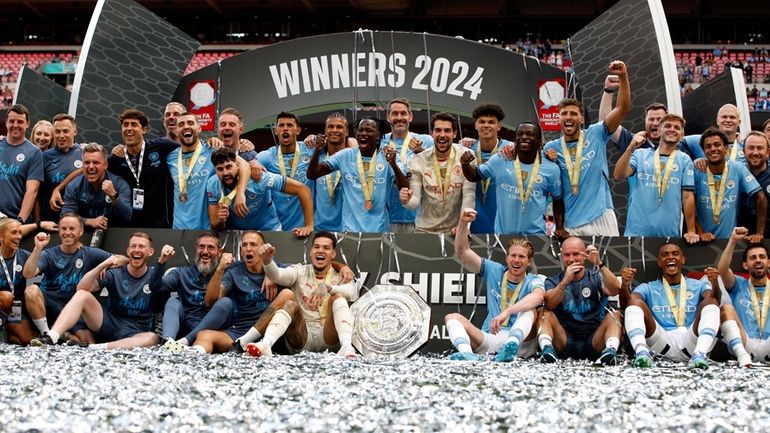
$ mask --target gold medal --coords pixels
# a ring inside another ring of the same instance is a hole
[[[579,187],[578,185],[575,185],[571,186],[571,192],[573,195],[577,195],[579,192]]]
[[[366,200],[364,204],[364,206],[365,210],[369,211],[370,210],[373,208],[373,204],[372,200]]]
[[[716,225],[718,225],[720,221],[720,217],[715,215],[714,217],[713,215],[713,223]]]
[[[186,192],[181,192],[179,195],[179,201],[183,203],[186,202],[188,197]]]
[[[481,199],[482,203],[486,203],[487,201],[487,194],[482,194],[482,195]]]

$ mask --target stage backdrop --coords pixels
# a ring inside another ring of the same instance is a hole
[[[162,125],[162,114],[186,68],[199,46],[198,42],[133,0],[98,0],[92,16],[81,51],[69,106],[69,113],[77,118],[80,141],[85,142],[94,141],[109,146],[122,142],[118,117],[125,108],[136,108],[145,112],[150,120],[150,135],[165,135]]]
[[[41,75],[32,69],[23,66],[20,73],[17,85],[14,103],[21,104],[30,109],[30,133],[33,126],[40,120],[46,120],[51,121],[56,114],[62,113],[66,113],[71,94],[68,90],[55,82]]]
[[[442,317],[449,313],[459,312],[467,316],[473,315],[473,323],[480,327],[486,316],[486,293],[483,279],[473,273],[467,273],[454,257],[453,239],[447,236],[443,242],[441,236],[424,234],[385,235],[348,233],[339,235],[336,261],[347,263],[360,277],[361,293],[378,284],[410,284],[431,308],[430,340],[420,350],[425,353],[441,353],[451,348]],[[637,269],[635,285],[659,277],[656,259],[657,249],[665,239],[590,237],[585,242],[596,244],[604,256],[604,263],[619,276],[621,268],[629,265]],[[184,254],[194,264],[195,256],[194,241],[199,232],[152,229],[147,231],[153,237],[156,253],[166,242],[176,248],[176,254],[170,262],[169,268],[188,264]],[[276,259],[288,263],[309,262],[309,241],[299,240],[286,232],[267,232],[265,239],[276,246]],[[533,243],[536,251],[531,271],[549,276],[561,273],[559,242],[545,237],[527,237]],[[718,241],[710,244],[684,247],[686,258],[685,272],[701,272],[708,266],[713,266],[727,241]],[[505,247],[510,237],[480,236],[473,235],[471,241],[472,247],[480,256],[504,263]],[[106,232],[103,248],[111,252],[125,254],[128,235],[136,230],[112,228]],[[223,232],[224,251],[238,254],[239,232]],[[737,250],[733,263],[739,266],[742,249],[742,245]],[[31,250],[33,244],[31,238],[26,238],[21,247]],[[51,244],[59,243],[58,237],[54,235]]]
[[[538,119],[538,102],[544,99],[545,106],[553,106],[565,93],[564,86],[569,80],[569,75],[557,68],[507,50],[459,38],[417,33],[358,31],[354,32],[315,36],[277,43],[234,56],[185,76],[177,88],[174,99],[190,106],[202,106],[213,88],[218,112],[226,107],[235,107],[243,114],[246,131],[270,125],[280,111],[290,111],[300,115],[336,109],[382,105],[395,97],[406,97],[417,107],[469,116],[475,107],[486,100],[500,103],[506,111],[505,126],[515,127],[519,121]],[[195,86],[200,83],[216,83],[216,86]],[[543,83],[553,81],[542,93]],[[197,101],[191,101],[191,92]]]
[[[751,130],[751,119],[749,110],[743,71],[737,68],[727,68],[723,73],[701,85],[689,94],[683,98],[683,114],[686,120],[685,130],[687,134],[701,134],[707,127],[716,126],[717,114],[721,106],[728,103],[736,105],[740,113],[741,122],[739,134],[745,137]]]

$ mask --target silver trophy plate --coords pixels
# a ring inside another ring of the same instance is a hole
[[[406,358],[428,341],[431,309],[410,285],[381,285],[375,286],[354,303],[351,308],[354,318],[353,344],[359,352],[366,356],[387,356],[397,358]]]

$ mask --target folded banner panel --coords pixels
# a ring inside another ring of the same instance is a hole
[[[21,70],[17,84],[15,99],[15,103],[22,104],[30,109],[30,125],[33,126],[40,120],[46,120],[51,121],[56,114],[67,112],[71,94],[68,90],[50,79],[43,76],[34,70],[24,66]]]

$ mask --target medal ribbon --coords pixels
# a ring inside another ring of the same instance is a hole
[[[400,155],[401,162],[404,164],[407,164],[407,151],[412,137],[410,132],[408,132],[402,144]],[[389,145],[394,149],[397,149],[397,146],[392,134],[391,132],[391,137],[389,141]]]
[[[574,163],[573,161],[565,140],[563,136],[561,138],[561,145],[569,178],[570,184],[573,189],[578,188],[582,162],[582,153],[584,145],[584,134],[581,129],[579,135]]]
[[[221,188],[220,197],[218,203],[223,205],[230,206],[237,192],[237,188],[233,188],[233,190],[229,193],[230,194],[224,195],[224,184],[221,184]]]
[[[327,187],[327,192],[329,196],[330,203],[334,205],[334,197],[336,189],[342,175],[338,172],[335,173],[331,173],[326,176],[325,179]],[[324,160],[329,158],[328,154]]]
[[[146,142],[143,141],[139,156],[138,169],[136,172],[129,158],[129,155],[127,151],[125,152],[124,157],[127,163],[129,169],[135,178],[137,183],[136,187],[139,188],[139,179],[141,175],[143,164],[143,157],[144,155]],[[181,155],[181,149],[180,152]]]
[[[731,144],[731,148],[729,160],[731,161],[735,161],[737,157],[739,144],[737,140],[735,140],[737,141]]]
[[[374,190],[374,182],[376,162],[376,152],[372,157],[369,163],[368,173],[365,174],[362,156],[359,149],[357,156],[357,163],[359,179],[365,202],[366,201],[371,202]]]
[[[710,198],[712,206],[712,211],[715,221],[718,221],[721,213],[721,207],[724,200],[728,175],[729,171],[729,167],[726,163],[720,182],[718,194],[716,192],[714,175],[707,166],[707,179]]]
[[[295,147],[293,156],[291,164],[291,171],[289,177],[295,179],[300,157],[300,151],[299,146],[297,142],[295,142]],[[279,143],[277,151],[277,160],[280,172],[286,178],[286,169],[281,145]]]
[[[321,304],[319,308],[319,312],[320,324],[324,325],[325,320],[326,316],[326,312],[328,308],[328,302],[330,295],[328,292],[323,298]],[[331,267],[327,272],[327,273],[322,282],[328,286],[331,285],[333,270]],[[316,288],[320,285],[315,283],[315,285],[311,283],[311,287]],[[317,277],[314,272],[314,277],[316,282],[319,281]]]
[[[756,291],[753,285],[749,283],[749,290],[753,307],[755,318],[759,326],[760,337],[764,339],[763,334],[767,320],[768,311],[768,307],[770,307],[770,279],[766,279],[765,288],[762,299],[761,311],[758,301]]]
[[[14,285],[13,281],[15,281],[17,262],[18,255],[14,252],[13,268],[13,272],[12,277],[8,269],[4,258],[0,257],[0,263],[2,263],[2,267],[5,273],[6,278],[8,282],[8,286],[11,293],[14,294]]]
[[[185,174],[185,166],[183,163],[182,149],[180,147],[177,160],[178,170],[178,179],[180,195],[186,193],[188,180],[192,173],[194,168],[197,163],[197,160],[202,150],[202,144],[199,142],[196,147],[190,160],[187,165],[187,171]]]
[[[436,152],[434,151],[432,159],[433,170],[438,184],[440,188],[443,203],[446,202],[452,175],[452,168],[455,162],[455,150],[453,145],[450,149],[450,153],[446,163],[446,168],[443,178],[441,175],[441,171],[440,166]]]
[[[674,296],[671,287],[665,278],[662,278],[663,288],[670,305],[671,310],[678,327],[684,326],[686,314],[686,295],[687,289],[685,277],[680,274],[680,282],[679,301],[678,306]]]
[[[508,308],[509,303],[512,301],[513,304],[515,304],[518,298],[520,292],[522,288],[523,284],[526,279],[526,275],[517,285],[509,299],[507,295],[508,289],[508,271],[503,273],[501,284],[501,312]],[[502,326],[507,327],[509,322],[510,316]]]
[[[490,178],[485,180],[481,180],[481,185],[482,195],[486,196],[492,179]],[[476,156],[479,165],[487,161],[482,160],[481,144],[479,139],[477,142]],[[491,151],[490,155],[490,159],[497,153],[499,146],[501,142],[501,139],[498,140],[494,147]]]
[[[659,195],[658,205],[660,205],[668,186],[669,179],[671,175],[677,150],[674,150],[669,156],[662,176],[661,177],[660,158],[660,150],[659,148],[654,151],[654,172],[656,184]]]
[[[532,170],[529,176],[527,187],[525,192],[523,185],[521,164],[518,155],[514,161],[515,174],[519,196],[523,212],[526,203],[530,199],[538,172],[540,167],[540,156],[537,155],[532,167]]]

